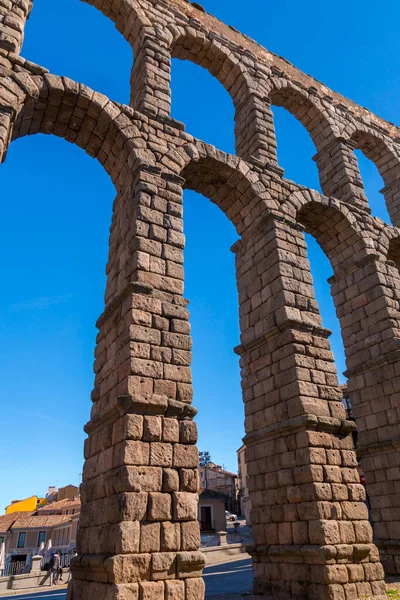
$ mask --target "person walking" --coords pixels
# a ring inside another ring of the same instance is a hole
[[[57,578],[60,566],[60,557],[59,555],[56,551],[52,556],[49,563],[50,587],[56,584],[57,580]]]
[[[57,575],[56,576],[55,581],[56,585],[59,581],[62,582],[63,582],[62,576],[63,574],[63,569],[62,567],[61,554],[59,550],[57,553],[59,557],[60,561],[60,563]]]
[[[69,572],[68,579],[68,583],[70,582],[72,577],[71,566],[69,566]],[[71,560],[77,556],[76,548],[75,550],[74,548],[73,553],[71,559]]]

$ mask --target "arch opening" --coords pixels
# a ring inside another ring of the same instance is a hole
[[[270,208],[268,197],[263,190],[264,186],[255,174],[250,172],[248,165],[238,158],[217,151],[211,146],[200,144],[199,152],[195,145],[186,147],[186,153],[190,155],[197,154],[196,160],[190,159],[181,174],[185,181],[185,187],[204,195],[217,205],[233,224],[240,235],[250,226]]]
[[[90,410],[90,395],[93,384],[93,351],[96,336],[95,321],[103,309],[108,232],[115,189],[110,179],[98,163],[77,148],[54,136],[38,135],[17,140],[11,145],[7,159],[1,169],[3,194],[12,196],[13,201],[2,203],[2,217],[10,226],[5,228],[0,243],[3,256],[9,257],[1,265],[2,280],[8,282],[1,297],[2,344],[7,350],[2,356],[4,372],[0,386],[2,397],[8,399],[7,413],[3,419],[4,429],[0,446],[5,465],[13,465],[2,473],[8,481],[0,490],[0,501],[3,507],[10,503],[9,490],[17,497],[29,497],[33,490],[47,490],[49,484],[78,484],[82,468],[83,426]],[[50,449],[57,451],[58,482],[49,481],[48,456]],[[18,440],[18,452],[14,452],[16,436]],[[25,175],[21,178],[21,164]]]
[[[346,369],[345,335],[339,320],[343,316],[339,306],[335,306],[328,280],[333,276],[341,277],[357,258],[357,255],[363,255],[365,248],[363,241],[355,227],[355,223],[351,223],[338,208],[313,202],[306,202],[297,213],[298,222],[305,228],[306,233],[305,237],[308,248],[308,254],[317,302],[318,302],[323,322],[332,332],[330,340],[338,370],[339,379],[341,384],[346,383],[343,373]]]
[[[172,116],[176,119],[185,123],[187,132],[204,141],[230,154],[235,154],[234,123],[234,107],[230,96],[218,80],[204,67],[188,60],[182,60],[176,57],[172,62]]]
[[[208,487],[214,495],[223,494],[225,510],[245,518],[247,529],[251,524],[251,508],[242,441],[244,434],[244,409],[238,358],[232,350],[239,344],[240,338],[238,313],[239,308],[234,255],[229,248],[238,240],[238,233],[219,201],[225,194],[233,169],[209,158],[188,165],[182,173],[186,180],[186,188],[183,195],[184,209],[184,228],[186,243],[184,252],[185,272],[185,296],[190,299],[190,320],[192,329],[193,349],[192,369],[194,394],[194,403],[199,412],[196,418],[199,431],[198,447],[200,451],[209,453],[211,465],[202,462],[200,453],[200,491],[198,515],[202,547],[210,541],[210,534],[227,529],[228,534],[234,533],[233,523],[229,522],[217,503],[210,508],[206,493]],[[235,481],[238,465],[245,483],[238,493]],[[214,162],[215,174],[213,183],[208,178],[210,165]],[[206,227],[199,227],[200,222],[208,223]],[[241,531],[248,531],[241,523]],[[218,474],[221,467],[225,475]]]
[[[273,104],[272,107],[274,118],[275,131],[277,146],[278,165],[283,168],[285,173],[285,178],[315,190],[320,191],[319,177],[317,167],[315,163],[312,159],[315,153],[315,146],[309,133],[299,118],[286,107]]]
[[[270,91],[269,96],[272,106],[277,107],[284,108],[296,118],[308,132],[313,142],[316,149],[319,150],[327,138],[333,134],[333,128],[327,117],[324,113],[322,107],[315,105],[307,94],[298,89],[291,87],[286,87],[287,81],[277,83],[275,88]]]
[[[116,185],[119,177],[127,172],[127,161],[121,161],[121,147],[126,159],[131,149],[128,129],[131,124],[129,117],[124,114],[119,105],[111,101],[107,97],[71,80],[48,74],[31,78],[33,85],[38,91],[38,96],[21,98],[11,132],[13,140],[29,135],[40,133],[53,134],[81,147],[89,156],[94,157],[101,163]],[[123,130],[127,128],[128,134]]]
[[[91,6],[81,2],[73,2],[67,11],[60,3],[50,2],[35,3],[26,27],[25,38],[22,55],[26,58],[45,67],[51,72],[61,74],[83,83],[118,102],[129,104],[130,92],[130,74],[133,62],[133,54],[131,46],[117,30],[113,22]],[[35,40],[42,39],[44,29],[46,33],[46,44],[37,44]],[[122,72],[127,74],[124,78],[120,76]],[[115,69],[116,62],[119,68]]]
[[[333,210],[328,214],[316,205],[312,207],[309,205],[300,209],[297,220],[305,227],[305,237],[316,299],[319,307],[323,323],[333,332],[330,340],[335,358],[340,382],[345,383],[342,374],[345,369],[345,353],[339,324],[327,281],[333,274],[332,260],[334,266],[337,247],[336,231],[332,234],[332,221],[337,219]],[[315,146],[308,130],[299,117],[298,110],[292,106],[292,110],[282,105],[285,97],[279,100],[282,106],[272,106],[273,111],[277,143],[278,164],[285,170],[285,178],[297,182],[320,192],[319,173],[316,165],[312,158],[315,153]],[[347,260],[351,256],[351,251],[347,246],[342,249]]]
[[[391,223],[391,218],[389,214],[387,205],[382,195],[382,189],[386,186],[379,169],[379,158],[377,158],[376,147],[374,150],[368,145],[363,145],[363,147],[354,151],[358,164],[364,190],[368,200],[372,215],[381,219],[387,223]]]
[[[190,301],[190,308],[193,345],[193,356],[192,369],[194,389],[194,404],[199,411],[196,418],[199,428],[199,450],[210,452],[212,461],[232,472],[237,470],[235,456],[244,434],[243,419],[243,407],[238,360],[232,349],[239,344],[238,307],[234,260],[230,247],[238,238],[234,227],[218,207],[200,193],[187,189],[184,193],[184,228],[186,243],[184,254],[185,270],[185,295]],[[199,227],[199,223],[207,223],[207,227]]]

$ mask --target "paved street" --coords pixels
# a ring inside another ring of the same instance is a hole
[[[235,561],[215,566],[209,567],[204,570],[204,579],[206,583],[206,596],[211,596],[226,593],[240,592],[250,590],[252,586],[252,577],[251,558],[245,560]],[[38,599],[49,600],[64,600],[66,596],[66,590],[49,590],[44,588],[42,592],[34,594],[30,594],[3,596],[3,598],[12,598],[15,600],[34,600]]]
[[[50,590],[44,587],[42,592],[37,593],[33,594],[16,595],[4,596],[1,598],[11,598],[15,600],[32,600],[36,599],[51,600],[64,600],[66,597],[66,589],[60,590]]]
[[[211,596],[219,594],[243,592],[252,589],[252,562],[250,558],[249,559],[231,562],[206,568],[203,575],[206,585],[206,596]]]

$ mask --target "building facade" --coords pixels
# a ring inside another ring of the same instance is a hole
[[[20,513],[25,512],[33,512],[42,508],[49,504],[53,506],[54,502],[65,500],[70,500],[79,497],[79,487],[70,484],[58,489],[54,486],[49,487],[45,497],[39,497],[34,495],[22,500],[13,500],[5,509],[6,514],[12,514],[18,512]]]
[[[37,514],[41,516],[52,515],[75,515],[80,513],[81,503],[80,499],[77,497],[69,499],[68,498],[54,502],[38,510]]]
[[[40,498],[36,496],[32,496],[23,500],[13,500],[10,505],[7,506],[5,510],[6,514],[29,512],[34,511],[48,504],[46,498]]]
[[[17,563],[20,570],[13,570],[13,575],[23,571],[28,559],[32,556],[40,554],[46,559],[51,552],[59,551],[62,556],[71,556],[76,546],[76,540],[79,523],[79,513],[75,515],[57,515],[41,516],[36,513],[16,513],[12,515],[0,516],[0,544],[5,543],[5,566]]]
[[[226,509],[233,513],[237,513],[239,509],[238,499],[239,489],[239,478],[237,474],[230,472],[215,464],[215,463],[210,462],[203,466],[199,466],[200,489],[205,489],[212,490],[221,494],[226,498],[225,503]]]
[[[5,548],[6,566],[9,573],[16,574],[23,572],[29,558],[40,553],[46,561],[52,551],[60,551],[62,559],[70,557],[75,549],[81,505],[78,495],[78,487],[69,485],[58,490],[53,487],[49,489],[45,499],[40,499],[34,496],[22,501],[17,501],[8,506],[9,510],[5,515],[0,516],[0,547],[4,542]],[[22,511],[23,506],[32,509]],[[69,560],[63,560],[63,564],[69,564]],[[55,500],[49,503],[50,499]]]
[[[210,489],[206,489],[201,492],[199,496],[198,515],[201,532],[215,532],[226,531],[226,525],[225,506],[227,499],[224,495]]]

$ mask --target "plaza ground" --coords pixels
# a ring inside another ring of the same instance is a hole
[[[210,598],[217,595],[224,594],[231,594],[251,590],[252,584],[252,575],[251,558],[243,560],[231,561],[223,564],[211,566],[206,568],[203,575],[206,585],[206,597]],[[22,594],[9,593],[11,594],[1,598],[13,598],[13,600],[34,600],[38,599],[49,600],[64,600],[66,597],[66,587],[49,589],[45,585],[41,591],[34,593],[25,592]]]
[[[252,566],[250,557],[246,559],[231,561],[219,565],[215,565],[205,568],[203,575],[206,585],[206,600],[275,600],[271,597],[262,596],[254,596],[251,594],[252,584]],[[2,596],[2,598],[13,598],[13,600],[65,600],[66,596],[66,586],[49,590],[45,585],[40,591],[32,593],[26,592],[22,594],[16,594],[12,592],[6,596]],[[386,598],[391,598],[394,600],[400,600],[400,583],[397,577],[387,579],[387,594]]]

